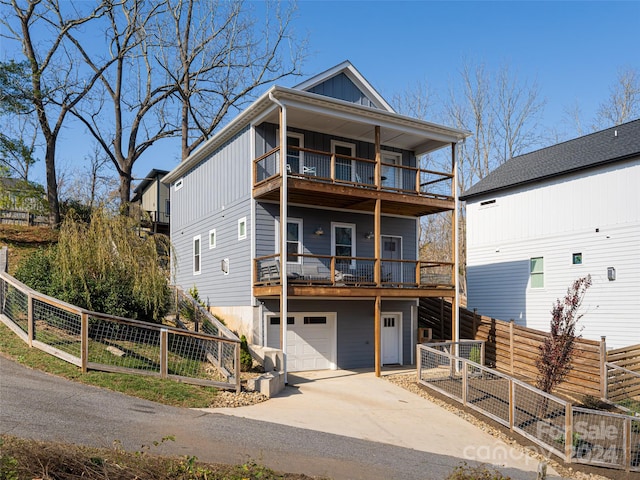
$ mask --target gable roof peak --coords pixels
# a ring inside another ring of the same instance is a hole
[[[389,103],[381,95],[355,67],[348,59],[341,63],[322,72],[293,87],[293,89],[306,91],[310,91],[318,85],[328,80],[341,74],[346,75],[371,101],[377,108],[393,113],[396,113]]]

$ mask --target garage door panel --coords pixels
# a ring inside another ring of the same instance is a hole
[[[305,317],[309,318],[310,314],[293,314],[294,320],[287,323],[287,371],[317,370],[335,368],[335,314],[321,314],[313,313],[316,323],[305,323]],[[269,322],[268,327],[268,345],[277,348],[279,337],[280,325]],[[326,322],[319,323],[318,318],[326,318]]]

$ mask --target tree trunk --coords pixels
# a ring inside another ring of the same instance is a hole
[[[47,141],[45,156],[47,190],[47,196],[49,207],[49,223],[51,227],[56,228],[60,225],[60,214],[58,193],[55,163],[55,157],[56,143],[55,138],[49,137]]]
[[[126,214],[128,213],[129,207],[131,187],[132,178],[131,173],[132,168],[129,166],[121,170],[120,177],[120,185],[119,189],[120,201],[120,207],[121,213]]]

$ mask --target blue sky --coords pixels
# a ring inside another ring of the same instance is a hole
[[[303,67],[307,77],[349,59],[387,100],[419,81],[426,81],[434,92],[444,96],[450,83],[457,76],[464,59],[477,63],[483,62],[492,70],[507,62],[521,80],[538,83],[541,95],[547,102],[541,124],[549,129],[568,130],[562,125],[564,109],[577,102],[581,107],[586,121],[592,119],[600,102],[605,100],[620,68],[634,68],[640,71],[640,1],[609,2],[581,1],[494,2],[376,1],[328,1],[300,0],[293,28],[298,37],[308,37],[309,57]],[[178,162],[178,148],[163,142],[140,159],[134,168],[134,175],[141,178],[152,168],[172,169]],[[67,131],[61,149],[65,156],[81,160],[87,152],[79,151],[75,133]],[[44,181],[44,166],[40,161],[34,179]],[[281,82],[287,86],[298,83],[305,78],[296,78]],[[259,12],[262,6],[258,0],[251,5]],[[69,139],[76,140],[71,147]]]

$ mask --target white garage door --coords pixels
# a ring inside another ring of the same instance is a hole
[[[336,365],[335,353],[336,337],[335,333],[336,317],[335,313],[296,313],[288,316],[287,329],[287,371],[299,371],[335,369]],[[280,316],[268,316],[267,321],[267,346],[274,348],[279,348],[280,323]]]

